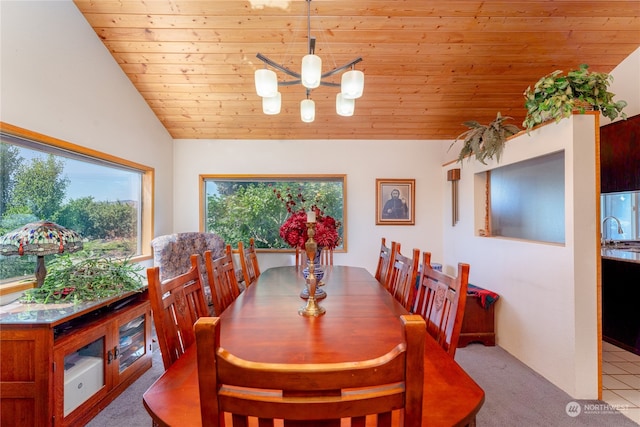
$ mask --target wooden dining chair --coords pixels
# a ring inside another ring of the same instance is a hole
[[[220,324],[225,319],[208,317],[199,319],[195,326],[197,346],[198,373],[202,427],[244,426],[258,418],[261,426],[274,426],[274,419],[284,420],[285,426],[340,426],[341,419],[351,419],[351,426],[371,425],[378,426],[391,426],[392,413],[396,418],[404,419],[404,426],[421,426],[424,371],[425,322],[419,315],[406,315],[401,317],[405,340],[386,354],[371,360],[335,363],[282,364],[253,362],[241,359],[220,346]]]
[[[208,279],[211,290],[214,309],[218,317],[240,294],[240,288],[238,282],[231,246],[227,244],[225,250],[225,254],[217,259],[213,259],[211,251],[206,251],[204,255]]]
[[[333,249],[329,248],[321,248],[320,261],[320,265],[329,266],[333,266]],[[303,268],[307,267],[308,256],[304,249],[296,248],[296,258],[295,265],[300,268]]]
[[[459,263],[457,277],[452,277],[431,267],[431,253],[424,251],[421,270],[418,280],[418,285],[413,312],[422,316],[426,322],[427,331],[453,359],[454,358],[461,330],[466,304],[470,264]]]
[[[389,275],[391,263],[395,252],[400,250],[400,243],[392,242],[390,247],[386,245],[386,240],[384,237],[381,239],[381,243],[375,277],[381,285],[388,289],[389,285]]]
[[[245,284],[248,287],[256,281],[261,274],[256,251],[254,238],[250,238],[249,242],[249,246],[245,248],[242,241],[238,241],[238,248],[240,261]]]
[[[414,248],[412,252],[412,257],[405,256],[398,250],[395,251],[394,256],[391,262],[388,284],[388,290],[394,297],[407,311],[411,312],[413,308],[416,294],[416,283],[420,258],[420,250]]]
[[[153,314],[153,319],[165,370],[173,364],[195,340],[193,326],[197,319],[203,316],[209,316],[209,311],[205,299],[201,273],[199,266],[199,255],[194,253],[191,257],[191,268],[185,273],[172,278],[160,281],[160,267],[152,267],[147,269],[148,291]]]

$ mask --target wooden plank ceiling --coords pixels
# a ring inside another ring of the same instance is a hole
[[[421,0],[348,0],[312,0],[310,35],[317,38],[316,53],[323,59],[323,72],[362,56],[362,60],[355,68],[365,72],[365,88],[352,117],[339,117],[335,111],[336,88],[322,86],[310,93],[316,104],[316,120],[312,123],[301,122],[298,103],[306,96],[302,85],[281,87],[282,111],[278,116],[263,115],[261,100],[255,92],[254,71],[265,66],[255,57],[258,52],[294,70],[299,70],[302,56],[307,53],[307,2],[303,0],[204,1],[168,0],[73,0],[101,40],[174,138],[216,139],[453,139],[467,129],[461,124],[469,119],[488,124],[498,112],[515,118],[512,122],[520,127],[525,115],[523,91],[540,77],[557,69],[568,71],[586,62],[592,71],[609,72],[640,45],[640,1],[525,0],[449,1]],[[289,79],[282,72],[278,72],[279,82]],[[339,75],[329,79],[339,83]],[[616,99],[624,99],[624,94],[617,94]]]

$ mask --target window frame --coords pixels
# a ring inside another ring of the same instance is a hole
[[[640,191],[626,191],[605,193],[601,193],[600,209],[601,213],[600,215],[601,233],[603,238],[611,237],[606,231],[605,227],[612,227],[612,223],[603,224],[604,218],[609,216],[613,216],[621,222],[623,230],[629,237],[612,239],[616,241],[640,241]],[[631,199],[628,213],[628,217],[620,215],[614,211],[615,207],[612,199],[627,196]],[[629,225],[624,221],[629,220]],[[616,226],[614,221],[613,226]]]
[[[490,237],[506,239],[519,240],[526,242],[564,246],[567,244],[567,232],[565,223],[566,213],[566,194],[563,194],[561,213],[557,212],[554,217],[558,222],[562,224],[562,241],[552,241],[547,239],[539,234],[527,237],[508,234],[499,233],[494,229],[493,218],[494,213],[492,203],[492,193],[493,175],[496,170],[503,168],[512,170],[516,168],[528,168],[535,167],[539,169],[539,163],[547,161],[546,166],[551,161],[557,160],[556,157],[562,155],[562,191],[565,192],[566,174],[566,150],[560,150],[546,153],[505,165],[498,165],[485,171],[477,172],[474,175],[474,192],[475,196],[474,211],[475,236]]]
[[[337,219],[342,222],[342,236],[341,246],[333,251],[342,253],[347,252],[348,245],[347,240],[347,178],[346,174],[199,174],[199,230],[203,233],[206,229],[206,210],[207,206],[206,195],[206,181],[213,181],[246,182],[272,182],[277,181],[281,182],[300,181],[335,181],[340,180],[342,183],[343,219]],[[260,252],[279,253],[288,253],[296,250],[293,248],[282,249],[260,248],[255,249]]]
[[[84,157],[89,160],[93,158],[102,163],[111,163],[115,167],[120,166],[141,172],[141,178],[140,247],[141,253],[131,258],[132,262],[139,262],[151,259],[152,255],[150,243],[153,237],[154,229],[153,221],[154,215],[153,209],[154,205],[154,178],[155,172],[154,168],[66,141],[32,131],[0,121],[0,131],[8,136],[27,140],[45,146],[53,147],[51,151],[62,150],[80,157]],[[15,292],[25,285],[25,279],[21,278],[14,281],[10,280],[0,285],[0,296]],[[32,284],[36,284],[34,279]]]

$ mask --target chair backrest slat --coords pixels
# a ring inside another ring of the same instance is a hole
[[[431,267],[431,256],[430,252],[423,252],[422,269],[419,275],[413,312],[422,316],[426,320],[427,333],[434,337],[445,351],[453,358],[455,354],[461,330],[467,297],[468,282],[470,265],[463,263],[459,263],[457,277],[452,277]]]
[[[148,289],[153,315],[153,319],[165,369],[172,365],[184,352],[191,345],[195,342],[195,336],[193,332],[193,326],[197,319],[203,316],[210,316],[205,300],[202,278],[199,266],[199,254],[194,254],[190,256],[191,268],[185,273],[163,281],[160,280],[160,267],[152,267],[147,269]]]
[[[212,259],[212,254],[209,250],[205,252],[205,262],[215,313],[219,316],[240,294],[240,290],[236,274],[236,270],[230,245],[226,245],[225,254],[217,259]]]
[[[321,248],[320,259],[320,266],[333,266],[333,249],[327,248]],[[300,248],[296,248],[296,258],[295,265],[299,268],[307,268],[308,257],[306,251]]]
[[[261,274],[256,251],[254,238],[250,238],[248,247],[245,247],[242,241],[238,242],[238,248],[241,266],[244,278],[245,286],[249,286],[255,282]]]
[[[421,426],[424,375],[424,343],[426,328],[424,320],[418,315],[401,316],[405,339],[388,353],[376,359],[354,362],[314,364],[284,364],[249,362],[236,357],[220,346],[220,318],[201,318],[195,326],[197,345],[198,369],[202,422],[203,427],[215,427],[223,425],[225,414],[234,414],[226,421],[232,420],[234,426],[246,424],[251,417],[264,421],[260,425],[271,425],[271,419],[284,419],[287,426],[313,422],[314,426],[339,425],[342,419],[351,419],[351,426],[363,425],[368,416],[377,415],[377,422],[370,425],[381,426],[390,425],[391,415],[394,411],[403,411],[404,426]]]
[[[378,262],[375,275],[376,280],[387,289],[389,288],[389,283],[392,261],[396,252],[400,250],[400,243],[393,241],[392,242],[390,247],[386,246],[386,240],[383,236],[381,240]]]
[[[411,312],[414,305],[416,290],[416,282],[418,271],[420,253],[419,249],[413,249],[412,257],[402,255],[399,250],[395,251],[390,268],[388,284],[388,290],[394,297],[397,301],[401,303],[406,310]]]

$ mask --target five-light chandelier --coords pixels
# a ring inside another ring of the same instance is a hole
[[[279,114],[281,107],[281,96],[277,86],[287,86],[302,84],[306,89],[306,98],[301,101],[300,106],[301,120],[306,123],[313,122],[315,118],[315,103],[310,97],[311,90],[320,86],[340,87],[341,91],[336,95],[336,111],[339,116],[353,116],[355,108],[355,100],[362,95],[364,86],[364,72],[355,69],[355,64],[362,61],[361,56],[344,65],[322,74],[322,59],[315,54],[315,45],[316,39],[310,35],[310,0],[306,0],[307,4],[307,20],[308,54],[303,57],[302,61],[301,72],[298,73],[270,59],[259,53],[255,56],[266,64],[264,69],[255,70],[255,83],[257,94],[262,97],[263,113],[269,115]],[[278,81],[276,73],[266,67],[268,65],[296,79],[288,81]],[[323,79],[341,72],[349,68],[352,68],[342,75],[340,84],[326,81]]]

